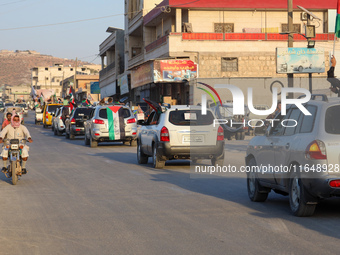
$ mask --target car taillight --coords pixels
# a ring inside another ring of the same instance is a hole
[[[134,118],[129,119],[127,120],[127,124],[136,123],[136,119]]]
[[[93,134],[96,136],[100,136],[100,134],[98,133]]]
[[[93,122],[95,124],[104,124],[104,120],[94,119]]]
[[[60,115],[59,119],[62,120],[62,117]]]
[[[162,127],[160,135],[160,141],[166,142],[170,142],[169,132],[167,128],[166,127]]]
[[[20,149],[23,149],[24,145],[20,145]]]
[[[48,119],[48,113],[46,113],[46,119]]]
[[[71,119],[71,124],[75,124],[76,122],[74,118]]]
[[[217,141],[223,141],[224,139],[224,131],[222,127],[220,125],[217,132]]]
[[[340,188],[340,180],[332,180],[329,182],[329,186],[335,188]]]
[[[81,129],[76,129],[76,131],[81,131]]]
[[[311,159],[327,159],[326,149],[325,145],[322,141],[318,140],[315,140],[309,144],[306,149],[306,158]]]

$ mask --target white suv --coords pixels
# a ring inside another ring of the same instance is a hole
[[[99,142],[110,142],[121,141],[124,143],[128,143],[132,146],[136,146],[137,129],[137,125],[136,120],[130,108],[125,106],[117,105],[106,105],[102,106],[96,106],[92,111],[90,115],[88,120],[84,123],[85,133],[85,137],[84,139],[85,145],[89,145],[96,148]],[[109,123],[107,111],[110,107],[115,107],[120,109],[119,120],[120,125],[114,127],[119,130],[120,135],[113,138],[112,135],[110,139]]]
[[[201,107],[197,106],[176,105],[169,108],[162,108],[162,112],[153,111],[146,122],[144,122],[139,130],[137,138],[137,158],[139,164],[146,164],[149,157],[153,156],[153,166],[156,168],[163,168],[166,160],[175,159],[191,159],[196,162],[199,159],[211,159],[213,165],[223,165],[224,159],[224,145],[225,145],[223,128],[219,125],[214,123],[215,117],[211,110],[207,109],[207,114],[202,116]]]

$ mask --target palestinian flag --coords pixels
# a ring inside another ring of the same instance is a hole
[[[123,108],[120,106],[111,106],[107,108],[106,107],[108,123],[109,137],[110,140],[120,140],[125,138],[125,125],[124,121]]]
[[[338,0],[337,7],[336,25],[335,26],[335,34],[337,38],[340,38],[340,0]]]
[[[75,95],[75,92],[72,86],[70,86],[69,93],[70,99],[73,99]]]

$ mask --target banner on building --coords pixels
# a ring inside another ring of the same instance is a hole
[[[276,48],[277,68],[277,73],[321,73],[325,72],[325,54],[323,48]]]
[[[131,87],[132,89],[143,85],[148,84],[153,82],[153,62],[148,62],[138,67],[131,72]]]
[[[197,64],[190,60],[156,60],[154,64],[154,82],[179,82],[188,81],[191,79],[193,79],[198,77],[197,72]]]
[[[101,98],[110,97],[115,95],[116,93],[116,82],[114,82],[106,86],[101,88],[100,90]]]
[[[128,82],[128,77],[129,76],[126,75],[122,76],[122,77],[118,79],[118,85],[120,88],[120,94],[122,95],[128,93],[129,93]]]
[[[92,82],[90,83],[91,91],[90,89],[91,94],[100,94],[100,91],[99,82]]]

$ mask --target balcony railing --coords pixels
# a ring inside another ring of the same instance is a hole
[[[164,35],[166,36],[161,37],[155,41],[151,43],[145,47],[146,52],[148,52],[156,48],[157,48],[162,45],[166,43],[167,41],[168,35]]]
[[[112,63],[108,65],[105,69],[102,69],[99,73],[100,77],[103,77],[107,75],[111,70],[115,68],[115,62],[112,62]],[[116,73],[114,72],[116,71],[112,72],[112,73]]]
[[[206,40],[229,41],[256,41],[260,40],[271,41],[288,41],[288,35],[284,35],[277,33],[266,33],[268,34],[262,33],[224,33],[226,34],[220,33],[182,33],[182,40]],[[316,34],[316,37],[310,39],[317,41],[330,41],[334,40],[334,34]],[[303,41],[307,39],[299,34],[294,34],[294,41]]]
[[[144,60],[144,54],[142,53],[128,60],[128,64],[129,68],[134,66],[138,64],[143,62]]]

